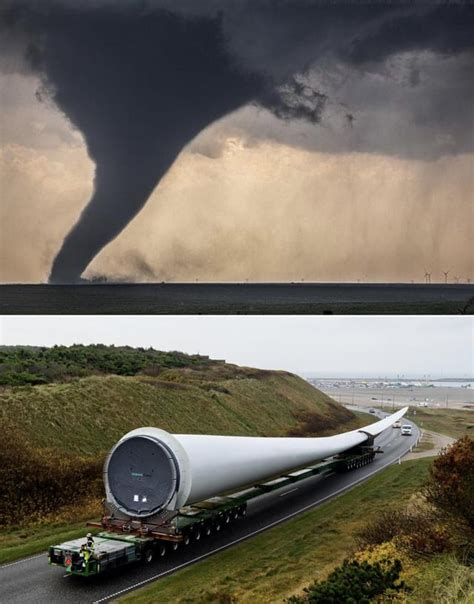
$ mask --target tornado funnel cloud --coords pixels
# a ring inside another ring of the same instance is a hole
[[[77,282],[88,265],[104,246],[114,239],[142,208],[152,192],[186,144],[210,123],[252,99],[260,87],[257,79],[248,74],[240,73],[225,52],[219,20],[206,18],[188,20],[165,13],[154,13],[143,18],[134,13],[102,11],[84,12],[79,11],[75,17],[55,15],[57,23],[49,24],[50,33],[43,49],[43,68],[55,102],[83,134],[89,155],[96,165],[94,191],[91,200],[66,238],[53,263],[50,278],[51,283]]]
[[[135,157],[124,158],[123,162],[99,164],[96,170],[94,191],[91,199],[79,219],[65,239],[53,263],[49,281],[53,283],[78,282],[88,265],[104,246],[114,239],[143,207],[154,188],[175,158],[174,154],[170,154],[160,162],[156,162],[145,171],[142,163]],[[142,177],[137,183],[136,172],[140,171]]]
[[[249,103],[262,106],[284,121],[305,120],[313,127],[321,122],[323,113],[334,111],[345,100],[320,88],[326,80],[336,82],[355,70],[385,77],[387,60],[413,53],[436,53],[441,65],[459,54],[461,80],[471,83],[463,62],[473,54],[472,27],[474,12],[471,6],[418,3],[408,6],[389,3],[365,6],[298,0],[220,2],[179,0],[70,2],[65,0],[4,0],[0,14],[0,33],[8,33],[2,41],[2,70],[4,49],[13,60],[4,62],[9,70],[15,64],[40,76],[43,89],[83,137],[90,157],[96,167],[94,191],[91,200],[68,235],[54,261],[50,277],[51,282],[77,282],[90,262],[137,214],[185,145],[210,123]],[[472,148],[463,108],[457,101],[473,95],[466,82],[458,89],[445,89],[428,114],[414,115],[414,122],[429,125],[441,140],[453,141],[452,154]],[[361,150],[395,150],[403,156],[411,150],[412,144],[387,145],[383,137],[361,136]],[[412,88],[423,86],[423,80],[443,82],[442,72],[413,80]],[[338,143],[352,150],[352,136]],[[376,92],[375,109],[382,103]]]

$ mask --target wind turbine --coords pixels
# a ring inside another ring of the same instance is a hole
[[[444,275],[445,279],[445,284],[447,284],[448,280],[448,275],[450,271],[450,269],[446,271],[442,271]]]
[[[431,272],[428,272],[425,268],[425,283],[429,284],[430,282],[431,284]]]

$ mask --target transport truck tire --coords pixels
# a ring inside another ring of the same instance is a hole
[[[148,565],[152,563],[154,560],[154,552],[153,548],[150,547],[145,550],[143,557],[143,560],[144,564]]]

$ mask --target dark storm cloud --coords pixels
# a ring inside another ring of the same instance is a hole
[[[347,4],[296,0],[205,2],[136,1],[114,2],[110,0],[74,2],[61,1],[26,2],[10,0],[2,10],[3,55],[2,64],[6,70],[32,70],[43,78],[43,86],[75,127],[81,131],[96,167],[93,197],[66,239],[52,267],[51,281],[76,281],[96,254],[122,230],[139,211],[184,146],[207,125],[246,104],[260,104],[281,119],[319,124],[333,99],[310,78],[314,68],[342,69],[340,65],[355,70],[377,72],[393,54],[430,51],[446,57],[469,50],[472,44],[473,7],[458,5],[357,3]],[[358,126],[365,124],[351,108],[343,114],[353,116]],[[457,115],[458,124],[465,121],[465,115]],[[417,84],[421,76],[412,76],[412,83]],[[438,120],[443,120],[441,103]]]

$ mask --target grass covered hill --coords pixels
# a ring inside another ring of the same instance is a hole
[[[162,365],[145,363],[143,369],[135,369],[134,375],[124,375],[102,372],[104,354],[101,350],[98,370],[92,361],[84,363],[90,375],[72,378],[68,376],[46,384],[4,387],[0,391],[0,417],[2,425],[19,429],[30,445],[64,450],[84,455],[94,454],[106,450],[124,433],[134,428],[146,425],[157,426],[172,432],[180,432],[249,435],[323,434],[335,430],[352,429],[355,418],[353,414],[297,376],[283,371],[267,371],[241,367],[207,359],[198,363],[195,357],[172,353],[173,358],[179,358],[182,365],[170,368]],[[134,361],[131,348],[125,352],[131,366]],[[161,354],[167,363],[166,353],[155,352],[158,359]],[[82,356],[87,359],[87,347],[83,347]],[[138,350],[137,357],[142,360],[142,351]]]
[[[98,346],[74,346],[47,348],[5,347],[1,349],[3,363],[0,373],[14,384],[0,386],[0,421],[3,437],[0,441],[0,481],[4,487],[0,496],[0,517],[11,524],[54,515],[72,500],[98,501],[102,495],[101,468],[106,452],[127,431],[142,426],[156,426],[171,432],[274,436],[324,434],[353,429],[361,425],[361,419],[297,376],[284,371],[267,371],[228,364],[206,357],[139,349]]]

